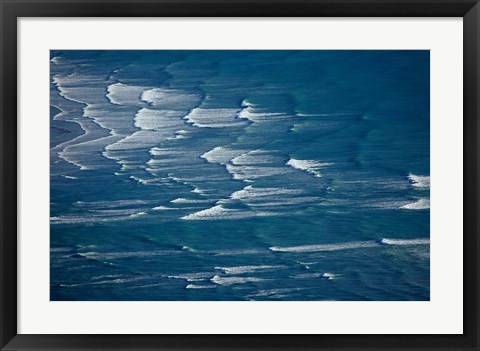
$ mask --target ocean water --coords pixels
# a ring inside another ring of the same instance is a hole
[[[50,132],[51,200],[50,300],[235,301],[277,300],[288,301],[326,300],[369,301],[430,300],[430,120],[429,51],[51,51],[50,67]]]

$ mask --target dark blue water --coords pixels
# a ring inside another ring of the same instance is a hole
[[[429,51],[51,51],[51,300],[429,300],[430,179],[429,174]]]

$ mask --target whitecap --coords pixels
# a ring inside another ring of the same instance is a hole
[[[186,289],[206,289],[215,288],[215,286],[210,285],[206,286],[208,285],[200,285],[188,284],[186,287]]]
[[[367,248],[378,246],[378,244],[374,241],[363,241],[359,242],[350,242],[334,244],[308,245],[297,246],[287,247],[270,247],[270,250],[276,252],[295,252],[293,253],[310,252],[335,251],[352,249]]]
[[[277,214],[270,212],[254,212],[250,210],[246,210],[230,209],[225,208],[221,205],[216,205],[216,206],[203,210],[190,214],[180,218],[186,220],[227,220],[240,219],[259,216],[259,217],[266,216],[273,216]]]
[[[268,122],[276,121],[284,119],[291,119],[293,116],[283,113],[273,112],[260,112],[256,109],[251,106],[247,106],[242,110],[238,114],[238,118],[250,121],[255,123]]]
[[[244,153],[232,158],[230,162],[234,165],[244,166],[249,165],[257,165],[274,164],[278,164],[279,162],[283,162],[283,157],[272,155],[272,151],[257,149]]]
[[[143,92],[146,88],[145,87],[128,85],[121,83],[116,83],[108,86],[106,96],[110,103],[117,105],[139,105],[141,102],[140,97]]]
[[[200,102],[201,96],[197,94],[179,90],[164,88],[154,88],[156,89],[145,90],[141,95],[141,100],[142,100],[148,103],[153,107],[165,110],[189,111]]]
[[[53,57],[50,61],[51,62],[58,65],[59,64],[61,63],[61,57],[57,56]]]
[[[267,280],[265,279],[254,277],[223,277],[216,275],[214,277],[209,280],[214,283],[219,285],[226,286],[238,284],[242,284],[252,282],[262,282]]]
[[[274,197],[280,195],[298,195],[303,193],[304,191],[300,189],[277,188],[273,187],[258,188],[250,185],[242,189],[231,194],[229,198],[243,200],[248,199],[270,197]]]
[[[188,123],[196,127],[203,128],[218,128],[235,127],[244,126],[247,124],[245,122],[236,118],[239,111],[238,109],[213,109],[195,108],[187,115],[184,118]]]
[[[174,208],[163,206],[156,206],[158,207],[154,207],[151,209],[157,211],[168,210],[178,210],[178,208]]]
[[[131,214],[130,217],[134,218],[146,215],[148,214],[145,212],[139,212],[137,213]]]
[[[407,245],[429,245],[431,240],[427,239],[392,239],[384,238],[379,241],[380,244],[385,245],[398,245],[402,246]]]
[[[226,267],[215,267],[216,270],[220,270],[224,272],[226,274],[239,274],[250,273],[258,271],[271,270],[275,270],[283,268],[285,268],[284,266],[276,265],[265,265],[255,266],[251,265],[253,266],[248,266]]]
[[[290,171],[283,167],[273,167],[251,166],[237,166],[229,164],[226,164],[226,168],[228,172],[232,175],[233,179],[238,180],[250,180],[279,175],[286,174],[290,173]]]
[[[326,272],[321,275],[321,278],[325,279],[330,280],[336,279],[338,277],[335,274]]]
[[[64,175],[60,175],[63,177],[67,179],[76,180],[78,180],[78,178],[73,176]]]
[[[195,204],[210,203],[214,202],[213,200],[203,199],[192,199],[182,198],[178,198],[170,201],[171,203],[180,204]]]
[[[231,149],[219,146],[201,155],[200,157],[206,160],[211,163],[225,164],[229,162],[230,160],[243,153],[245,151],[243,150]]]
[[[182,116],[182,112],[177,111],[165,110],[155,110],[147,108],[143,108],[136,113],[134,120],[134,126],[143,130],[160,130],[164,131],[172,136],[175,135],[175,131],[182,126],[183,123],[177,118]]]
[[[187,281],[188,282],[193,282],[204,281],[212,277],[213,274],[210,272],[198,272],[194,273],[190,273],[174,275],[169,275],[168,278],[175,279],[182,279]]]
[[[285,164],[295,169],[301,170],[316,177],[321,177],[320,169],[324,167],[332,165],[332,163],[322,163],[317,161],[311,160],[301,160],[292,158]]]
[[[411,183],[412,186],[419,189],[428,189],[430,186],[430,176],[421,176],[410,173],[409,172],[408,178]]]
[[[153,257],[167,255],[177,254],[181,253],[180,251],[168,250],[152,250],[148,251],[136,251],[114,252],[82,252],[78,253],[79,256],[94,260],[112,260],[129,258],[142,257]]]
[[[232,250],[224,250],[209,252],[211,254],[217,256],[228,256],[247,255],[252,255],[265,254],[267,250],[257,249],[234,249]]]
[[[415,202],[401,206],[400,208],[402,209],[415,210],[422,210],[429,209],[430,207],[430,200],[426,198],[421,198]]]

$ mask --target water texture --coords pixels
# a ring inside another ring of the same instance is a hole
[[[50,300],[233,301],[277,300],[287,301],[336,300],[430,300],[430,120],[429,51],[50,51],[50,132],[51,208]]]

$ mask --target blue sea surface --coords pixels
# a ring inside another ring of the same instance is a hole
[[[89,300],[192,301],[320,300],[369,301],[430,300],[430,51],[168,51],[50,51],[50,168],[51,172],[50,211],[50,296],[52,301]]]

